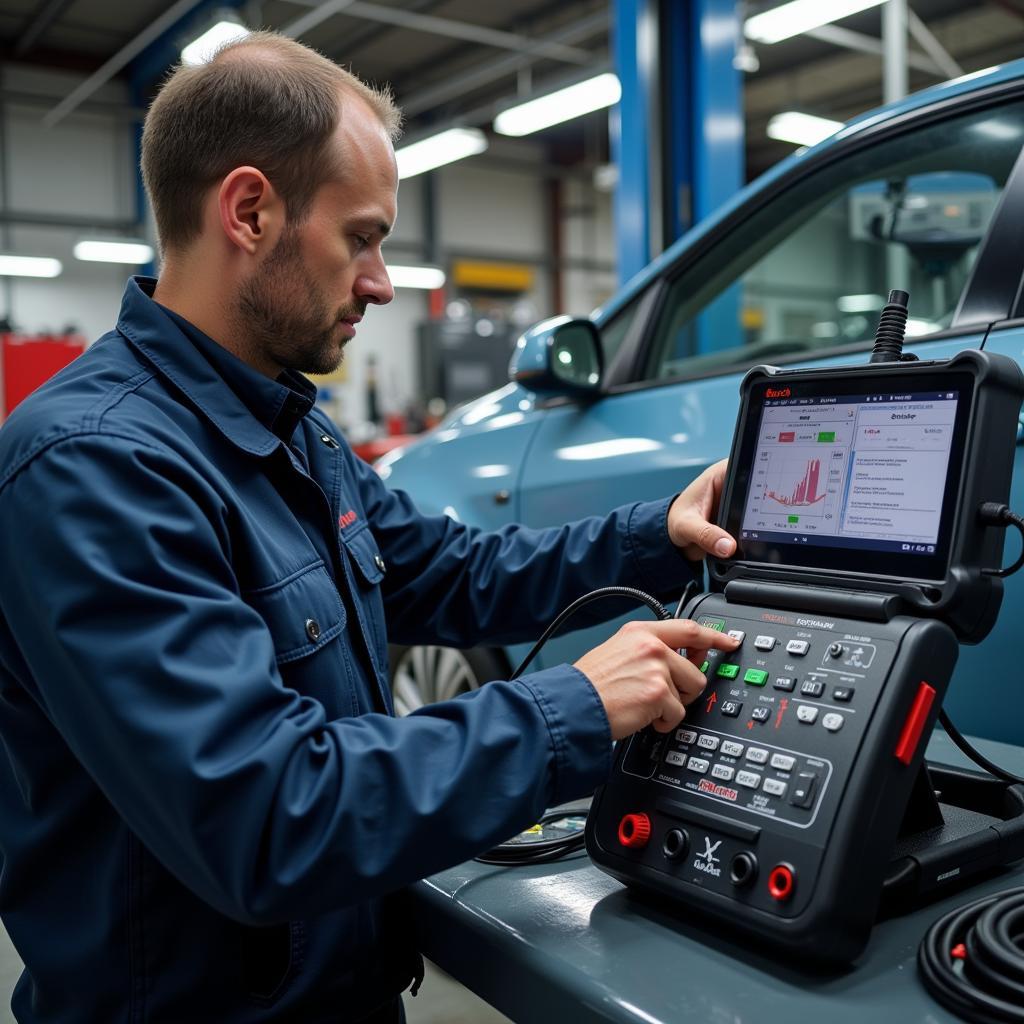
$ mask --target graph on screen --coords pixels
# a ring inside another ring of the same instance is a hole
[[[821,459],[812,457],[804,462],[783,457],[775,460],[782,464],[777,471],[774,465],[769,468],[769,483],[766,488],[764,498],[787,507],[798,507],[808,509],[825,500],[826,494],[820,487]],[[801,474],[795,486],[791,486],[795,478],[793,471],[794,465]],[[773,479],[778,479],[777,489],[770,484]]]

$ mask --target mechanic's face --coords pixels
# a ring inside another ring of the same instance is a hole
[[[369,304],[388,304],[394,294],[382,257],[381,244],[395,222],[398,177],[392,146],[376,117],[360,101],[348,100],[334,141],[343,171],[341,179],[326,182],[318,191],[303,222],[288,225],[276,245],[241,288],[238,310],[250,341],[261,358],[279,367],[310,373],[329,373],[341,364],[344,348]]]

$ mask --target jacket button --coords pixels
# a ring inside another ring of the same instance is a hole
[[[322,434],[319,439],[328,447],[334,449],[339,448],[338,442],[334,438],[327,434]]]
[[[374,557],[374,563],[378,570],[383,573],[386,569],[386,564],[381,555],[377,553]]]
[[[321,629],[319,623],[314,618],[310,618],[305,621],[305,630],[307,635],[311,641],[316,642],[319,638],[321,634]]]

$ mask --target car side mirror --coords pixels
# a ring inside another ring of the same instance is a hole
[[[592,321],[561,316],[543,322],[531,328],[518,339],[510,362],[509,375],[511,380],[537,392],[578,396],[598,394],[603,368],[603,354],[598,330]]]

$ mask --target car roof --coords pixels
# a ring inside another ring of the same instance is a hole
[[[835,133],[816,145],[796,152],[773,167],[744,187],[718,209],[688,231],[623,286],[606,304],[595,311],[592,317],[599,325],[607,321],[674,261],[681,252],[711,231],[751,197],[792,172],[795,168],[819,157],[838,145],[894,117],[909,114],[938,102],[978,92],[1009,81],[1024,79],[1024,58],[968,74],[915,93],[900,100],[869,111],[851,120]]]

